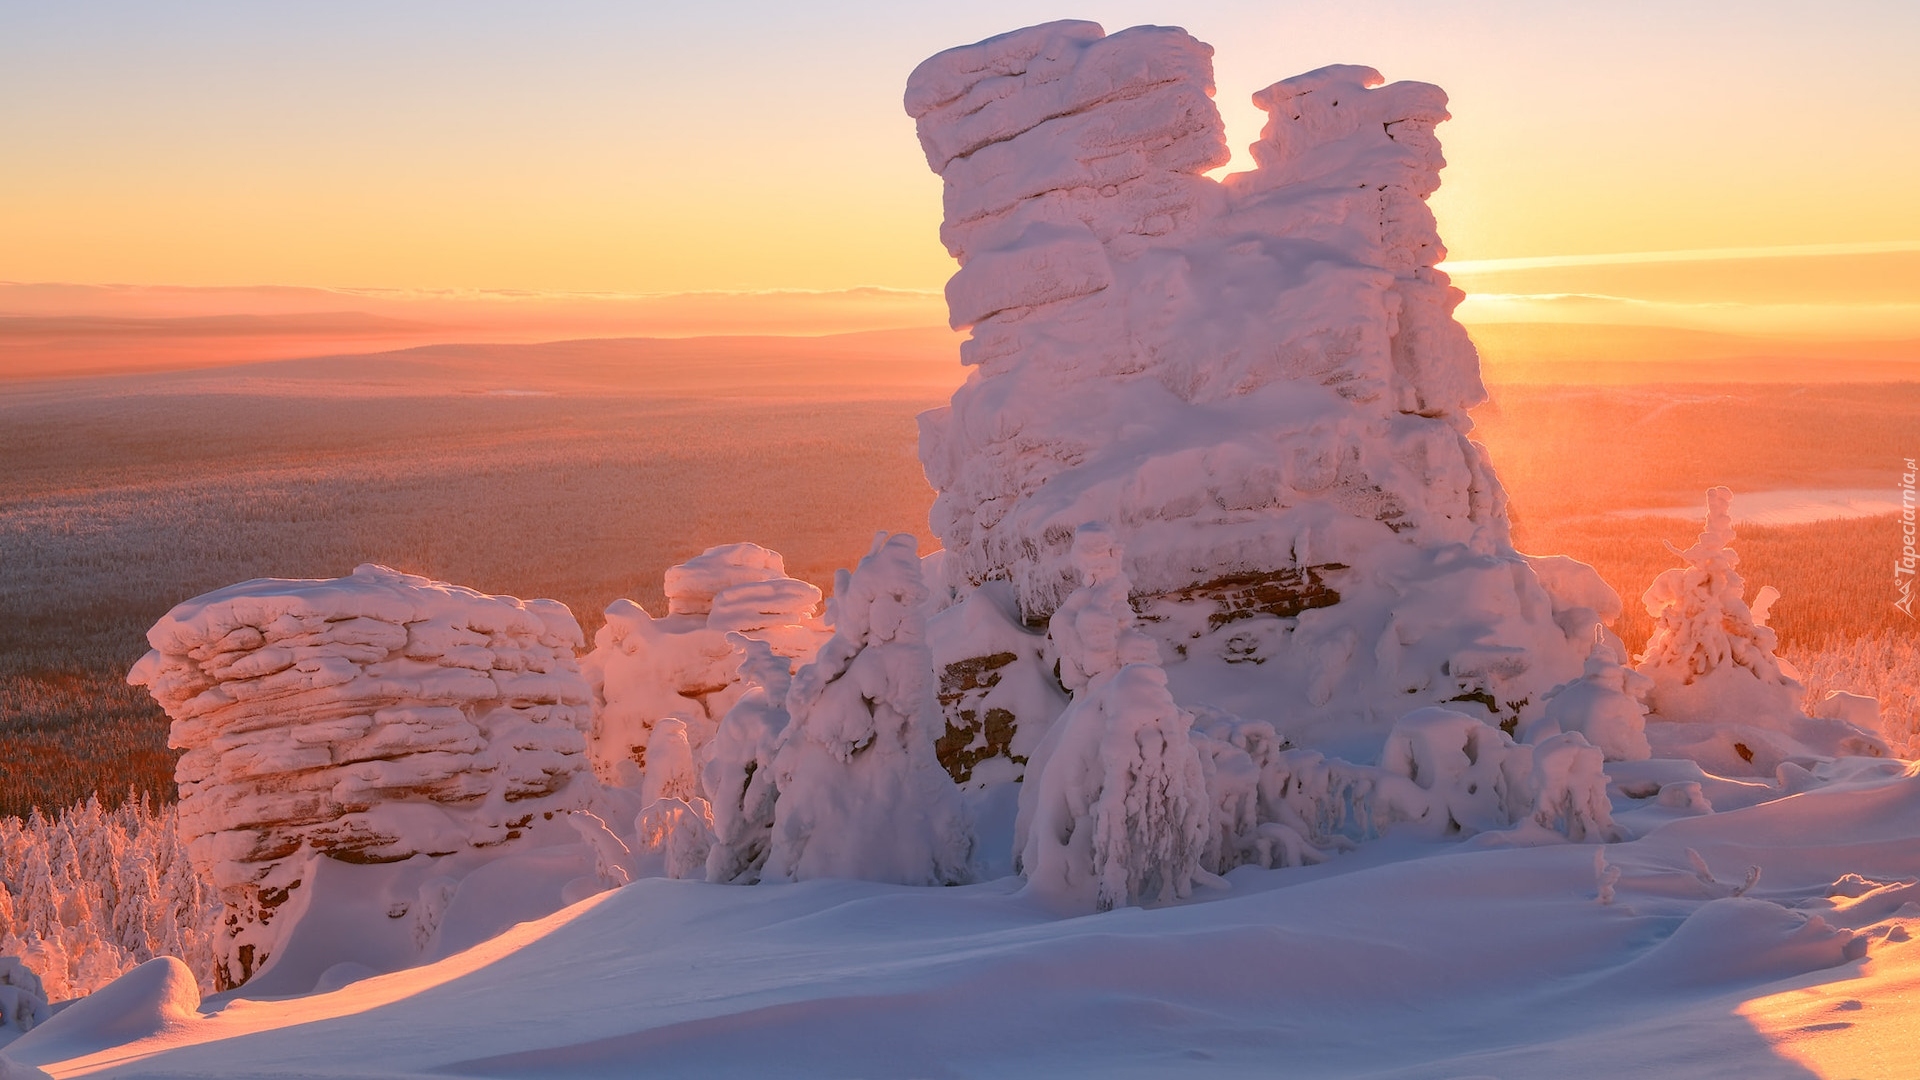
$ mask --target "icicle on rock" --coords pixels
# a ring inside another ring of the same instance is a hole
[[[912,73],[904,96],[930,167],[945,180],[942,240],[961,266],[946,288],[953,326],[972,328],[960,358],[973,369],[948,406],[921,415],[920,458],[938,494],[931,516],[958,601],[986,582],[1007,581],[1026,625],[1042,625],[1075,587],[1068,544],[1081,522],[1108,521],[1176,701],[1214,704],[1275,725],[1297,744],[1372,756],[1392,719],[1419,704],[1443,704],[1510,725],[1538,718],[1544,692],[1579,675],[1593,628],[1619,601],[1590,569],[1565,559],[1545,579],[1512,547],[1503,491],[1472,431],[1467,411],[1485,398],[1473,345],[1451,312],[1463,296],[1436,267],[1446,255],[1427,204],[1444,164],[1433,127],[1447,118],[1445,94],[1425,83],[1388,83],[1367,67],[1333,66],[1280,82],[1254,96],[1271,119],[1253,149],[1258,168],[1217,182],[1202,174],[1229,159],[1212,93],[1211,49],[1176,28],[1138,27],[1108,35],[1095,23],[1067,21],[1027,28],[932,56]]]
[[[305,879],[313,855],[354,863],[387,862],[490,846],[515,838],[539,813],[574,807],[581,791],[573,782],[587,767],[583,734],[590,722],[590,692],[574,657],[582,636],[571,614],[559,602],[494,596],[368,564],[344,578],[324,580],[259,579],[217,590],[176,606],[147,633],[152,649],[130,672],[129,682],[146,686],[172,719],[169,745],[181,750],[179,828],[195,865],[218,889],[227,910],[216,975],[219,990],[240,985],[267,962],[277,939],[274,912]]]
[[[594,693],[594,720],[590,746],[595,773],[604,784],[640,788],[655,722],[669,716],[684,724],[687,744],[694,753],[701,753],[726,712],[745,690],[740,678],[741,649],[729,642],[729,634],[767,642],[775,653],[792,662],[805,662],[828,634],[815,613],[822,596],[814,585],[788,577],[780,554],[750,542],[715,547],[665,572],[668,614],[657,619],[631,600],[617,600],[605,610],[606,620],[582,666]]]
[[[1794,758],[1888,755],[1888,745],[1879,736],[1839,718],[1808,717],[1799,708],[1805,690],[1776,653],[1776,633],[1765,625],[1765,612],[1776,592],[1755,609],[1744,600],[1744,580],[1737,572],[1738,554],[1729,546],[1735,537],[1729,488],[1716,487],[1707,491],[1708,519],[1695,544],[1679,553],[1688,565],[1660,573],[1642,599],[1655,627],[1635,667],[1651,684],[1647,697],[1651,712],[1646,733],[1656,756],[1690,758],[1721,775],[1771,775]]]
[[[778,793],[763,879],[851,878],[914,885],[958,884],[969,880],[974,833],[958,789],[934,756],[934,742],[942,721],[932,684],[932,659],[926,644],[927,588],[922,578],[915,537],[881,534],[853,572],[839,571],[828,609],[833,635],[794,677],[785,702],[790,717],[773,762]]]
[[[1192,717],[1173,701],[1153,641],[1136,628],[1119,550],[1111,530],[1098,524],[1078,528],[1071,551],[1082,585],[1056,609],[1048,635],[1073,701],[1052,727],[1030,764],[1030,777],[1022,786],[1016,832],[1017,869],[1028,879],[1028,890],[1054,906],[1081,911],[1105,911],[1117,906],[1168,901],[1188,896],[1195,882],[1210,876],[1201,867],[1212,822],[1205,772],[1191,735]]]

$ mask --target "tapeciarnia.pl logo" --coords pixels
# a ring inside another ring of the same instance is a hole
[[[1894,563],[1894,579],[1897,596],[1893,605],[1911,618],[1915,617],[1913,585],[1915,580],[1917,559],[1916,546],[1916,474],[1920,472],[1916,467],[1916,458],[1903,459],[1904,467],[1901,476],[1901,520],[1902,542],[1901,555]]]

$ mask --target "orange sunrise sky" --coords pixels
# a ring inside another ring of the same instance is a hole
[[[933,51],[1050,18],[1177,23],[1214,45],[1218,95],[1239,169],[1263,119],[1247,97],[1277,79],[1332,62],[1355,62],[1447,88],[1455,118],[1440,129],[1450,164],[1434,203],[1471,322],[1605,322],[1822,338],[1920,338],[1920,142],[1907,133],[1920,108],[1920,6],[1902,2],[1782,3],[1016,3],[818,3],[5,4],[0,18],[0,317],[215,317],[353,312],[387,321],[362,327],[370,341],[488,326],[493,334],[814,332],[943,322],[939,288],[954,266],[938,243],[940,183],[927,169],[899,100],[908,71]],[[16,345],[44,325],[6,329]]]

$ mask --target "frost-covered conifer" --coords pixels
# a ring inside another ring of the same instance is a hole
[[[934,757],[934,744],[942,719],[932,686],[932,662],[925,638],[928,591],[922,578],[915,537],[881,534],[853,572],[839,571],[828,613],[835,630],[813,661],[795,674],[785,705],[791,718],[774,760],[778,796],[764,878],[794,880],[838,876],[925,886],[968,881],[973,830],[958,790]]]
[[[725,715],[709,748],[710,756],[701,772],[710,797],[714,838],[705,869],[710,882],[750,884],[756,882],[769,852],[778,791],[773,763],[780,739],[790,720],[784,703],[793,677],[786,659],[775,654],[768,643],[734,635],[729,638],[745,651],[741,674],[750,687]]]
[[[1735,537],[1730,510],[1732,494],[1725,486],[1707,491],[1708,514],[1705,528],[1694,545],[1679,553],[1688,565],[1658,574],[1642,599],[1655,625],[1636,667],[1653,681],[1650,697],[1654,712],[1664,720],[1713,720],[1728,707],[1760,710],[1769,716],[1794,714],[1801,688],[1775,657],[1776,634],[1744,599],[1744,581],[1735,569],[1740,557],[1729,545]]]
[[[1204,770],[1191,735],[1192,717],[1173,702],[1151,641],[1136,628],[1117,542],[1106,527],[1088,524],[1077,531],[1071,553],[1081,584],[1053,613],[1049,630],[1063,682],[1075,696],[1036,752],[1021,793],[1016,835],[1017,866],[1034,892],[1055,905],[1089,911],[1182,898],[1204,874],[1200,862],[1212,823]]]
[[[1736,571],[1730,490],[1720,486],[1709,491],[1707,525],[1694,545],[1679,553],[1687,565],[1660,573],[1642,599],[1656,623],[1636,670],[1652,682],[1646,699],[1651,710],[1646,733],[1655,756],[1692,758],[1714,773],[1771,776],[1780,763],[1797,756],[1885,756],[1889,749],[1884,739],[1839,717],[1809,717],[1799,708],[1805,691],[1793,670],[1775,655],[1776,635],[1766,624],[1766,610],[1778,594],[1764,588],[1751,608],[1744,598],[1744,581]]]
[[[1608,761],[1644,760],[1652,755],[1645,732],[1648,709],[1644,700],[1652,684],[1647,677],[1627,666],[1617,638],[1599,631],[1581,678],[1556,688],[1547,697],[1544,712],[1546,732],[1579,732],[1594,746],[1600,749]]]
[[[204,982],[214,978],[213,946],[221,907],[209,884],[196,873],[178,836],[175,809],[156,810],[132,800],[109,812],[94,797],[51,820],[36,812],[27,819],[0,818],[0,957],[11,957],[37,980],[35,994],[55,1002],[90,993],[140,963],[166,954],[180,959]]]

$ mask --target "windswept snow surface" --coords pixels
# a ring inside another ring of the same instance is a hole
[[[1828,1053],[1905,1055],[1906,1032],[1884,1019],[1913,1009],[1867,988],[1910,984],[1920,972],[1920,947],[1907,939],[1920,920],[1920,774],[1898,763],[1853,760],[1824,769],[1827,781],[1800,795],[1708,814],[1615,796],[1619,820],[1642,838],[1616,845],[1499,846],[1500,833],[1460,845],[1390,837],[1315,867],[1233,871],[1229,888],[1180,905],[1061,919],[1018,892],[1018,878],[937,890],[829,880],[746,889],[652,877],[598,896],[437,963],[301,999],[233,1002],[113,1049],[60,1059],[23,1041],[8,1053],[61,1077],[362,1076],[614,1077],[635,1075],[952,1077],[1377,1075],[1388,1076],[1811,1076],[1798,1062]],[[81,1045],[85,1032],[52,1030],[42,1046]],[[1738,806],[1741,785],[1709,782],[1717,801]]]

